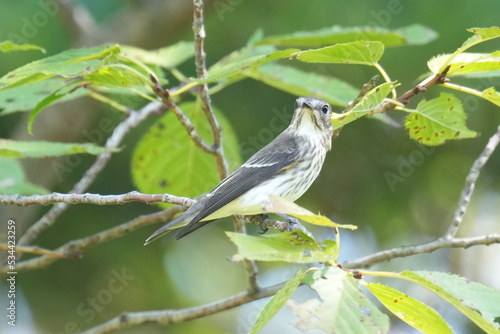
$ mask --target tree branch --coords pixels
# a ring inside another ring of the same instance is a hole
[[[104,195],[87,193],[81,194],[69,194],[53,193],[46,195],[33,195],[29,196],[13,195],[0,195],[0,205],[13,205],[24,206],[37,204],[40,205],[47,205],[56,203],[77,204],[113,205],[117,205],[135,201],[142,202],[149,204],[161,202],[175,204],[183,206],[191,206],[194,200],[186,197],[180,197],[168,194],[144,194],[136,191],[132,191],[124,194],[112,195]]]
[[[82,332],[81,334],[104,334],[144,324],[154,323],[167,326],[192,320],[215,314],[219,312],[237,307],[247,303],[273,295],[282,288],[284,284],[281,284],[261,289],[257,294],[252,294],[248,291],[237,294],[227,298],[203,305],[182,309],[171,309],[154,311],[138,312],[126,312],[100,325]]]
[[[351,269],[360,268],[367,268],[384,261],[388,261],[396,258],[405,257],[418,254],[430,253],[436,250],[446,248],[466,248],[478,245],[488,245],[500,243],[500,234],[492,234],[490,235],[462,238],[445,238],[443,237],[427,243],[418,245],[396,248],[378,252],[372,254],[352,261],[345,261],[342,265],[343,268]]]
[[[118,125],[106,142],[105,147],[109,149],[113,149],[118,147],[128,132],[143,121],[144,119],[153,114],[157,114],[164,111],[164,104],[153,102],[148,104],[139,111],[131,111],[127,118]],[[27,230],[25,234],[18,240],[18,245],[28,245],[32,243],[42,231],[53,225],[57,217],[67,209],[69,203],[59,203],[50,209],[46,214]],[[111,157],[111,152],[106,152],[99,155],[93,165],[87,170],[82,178],[73,188],[69,193],[83,193],[92,183],[105,166]]]
[[[459,203],[455,211],[453,219],[448,230],[444,236],[444,238],[451,239],[456,236],[458,230],[463,220],[463,217],[466,211],[475,187],[475,185],[480,174],[480,171],[484,166],[499,143],[500,141],[500,126],[499,126],[496,133],[490,138],[487,144],[482,152],[474,162],[466,179],[466,183],[464,188],[462,191]]]
[[[177,206],[172,208],[151,214],[140,216],[126,223],[120,225],[84,238],[70,241],[56,249],[52,251],[45,251],[50,253],[42,256],[20,262],[16,264],[16,271],[19,272],[25,270],[37,269],[45,267],[54,262],[62,258],[80,258],[84,250],[88,248],[107,241],[118,238],[141,227],[160,221],[165,222],[172,218],[174,215],[182,210],[182,206]],[[9,270],[7,266],[0,267],[0,276],[5,275]]]

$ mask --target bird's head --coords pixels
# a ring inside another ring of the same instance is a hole
[[[290,126],[301,135],[312,137],[318,137],[325,141],[325,145],[329,151],[331,147],[331,140],[333,133],[333,128],[331,118],[332,109],[330,104],[326,101],[322,99],[314,97],[299,97],[296,101],[294,108],[295,109],[293,118]]]

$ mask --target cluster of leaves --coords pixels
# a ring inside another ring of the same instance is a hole
[[[487,333],[496,333],[500,327],[500,291],[465,279],[456,275],[441,272],[415,271],[392,272],[346,271],[330,264],[336,263],[339,254],[338,241],[328,240],[319,243],[300,232],[290,232],[259,237],[227,232],[228,237],[238,246],[238,252],[232,260],[251,259],[262,261],[278,261],[299,264],[307,264],[314,265],[306,270],[298,269],[294,276],[268,302],[258,316],[251,333],[257,333],[286,303],[300,319],[293,325],[301,330],[320,329],[327,333],[361,332],[366,333],[386,333],[389,329],[389,319],[365,294],[362,288],[367,288],[390,312],[403,321],[424,333],[453,333],[451,327],[434,309],[396,289],[379,283],[365,282],[360,276],[375,276],[402,279],[424,287],[451,304]],[[318,298],[314,297],[300,304],[293,301],[292,294],[302,284],[307,285],[317,293]],[[318,263],[328,263],[322,267],[313,267]]]
[[[466,127],[464,109],[459,99],[447,92],[432,100],[423,100],[413,109],[408,109],[397,99],[397,83],[392,81],[379,63],[386,47],[426,43],[436,38],[434,32],[418,24],[393,31],[377,28],[331,28],[288,35],[265,37],[258,31],[243,48],[232,53],[210,67],[205,78],[190,78],[179,71],[177,66],[193,56],[192,43],[182,42],[158,50],[148,51],[126,46],[104,46],[66,51],[25,65],[0,78],[0,116],[19,111],[30,111],[28,127],[30,133],[37,115],[50,105],[88,95],[122,112],[129,108],[120,102],[123,96],[138,96],[150,101],[157,101],[151,76],[162,84],[172,86],[166,79],[171,75],[181,84],[170,92],[173,99],[180,99],[199,83],[210,83],[210,93],[214,94],[242,79],[251,78],[295,95],[315,95],[337,106],[345,106],[356,97],[358,90],[349,83],[333,77],[304,71],[293,65],[297,61],[312,63],[349,64],[375,67],[380,73],[385,82],[369,91],[345,113],[333,116],[332,123],[339,128],[364,116],[386,111],[383,104],[390,103],[408,114],[404,124],[411,138],[428,145],[439,145],[449,139],[473,138],[477,134]],[[229,237],[239,249],[233,260],[247,259],[296,263],[326,263],[324,267],[301,270],[271,299],[261,313],[252,332],[257,332],[285,303],[301,283],[309,285],[321,297],[301,304],[288,303],[299,318],[298,327],[302,329],[320,328],[328,332],[344,332],[345,327],[361,326],[367,332],[388,332],[388,319],[365,296],[359,287],[364,286],[390,311],[407,323],[424,332],[449,333],[451,328],[434,310],[399,291],[377,283],[368,283],[334,266],[338,257],[338,239],[319,243],[305,234],[292,232],[260,238],[228,232]],[[156,121],[138,144],[132,162],[132,174],[139,190],[150,193],[167,193],[194,197],[218,184],[218,175],[209,155],[191,141],[186,132],[170,112]],[[487,301],[500,299],[499,292],[453,275],[435,272],[370,273],[363,274],[405,279],[425,287],[452,304],[485,331],[493,333],[499,329],[500,304]],[[37,187],[26,182],[13,159],[83,153],[99,154],[107,150],[92,144],[68,144],[1,140],[0,145],[0,158],[10,162],[10,168],[0,170],[0,180],[11,178],[8,188],[0,184],[0,192],[28,194],[43,191]],[[471,76],[487,73],[500,73],[499,52],[483,53],[465,52],[477,44],[500,37],[500,27],[470,29],[475,34],[453,53],[436,57],[429,61],[430,75]],[[307,222],[334,228],[344,227],[285,202],[277,200],[272,211],[289,213]],[[208,142],[210,138],[210,129],[202,115],[199,101],[179,103],[179,107],[191,120],[199,135]],[[236,138],[223,113],[214,107],[216,116],[224,128],[226,157],[236,165],[241,161]],[[444,82],[445,87],[473,94],[500,106],[500,96],[493,87],[480,91]],[[31,45],[18,45],[6,42],[0,45],[1,52],[41,49]],[[176,161],[186,161],[182,166]]]

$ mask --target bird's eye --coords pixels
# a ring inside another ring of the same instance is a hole
[[[321,108],[321,111],[324,112],[322,113],[326,115],[329,111],[329,106],[327,105],[323,105]]]

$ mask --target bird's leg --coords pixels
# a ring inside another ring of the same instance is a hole
[[[287,224],[286,231],[290,232],[298,228],[296,227],[298,226],[302,227],[302,226],[297,218],[292,217],[285,214],[278,213],[276,214],[285,219]]]

